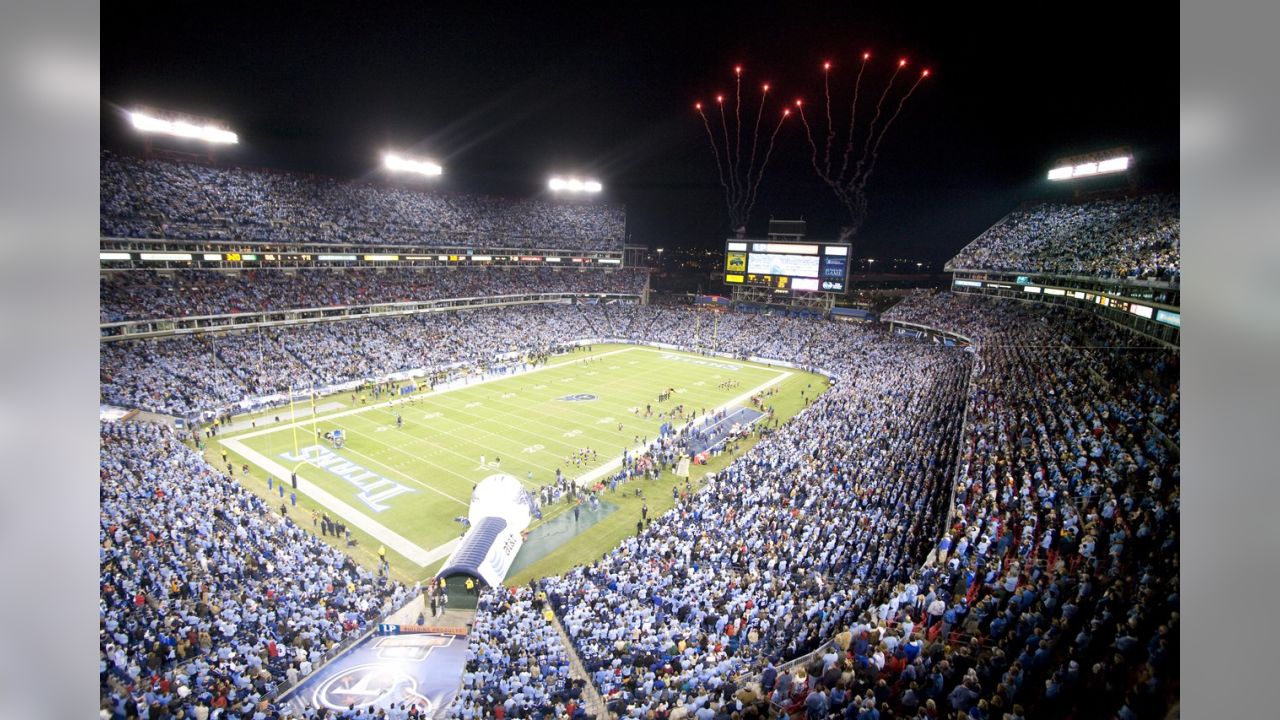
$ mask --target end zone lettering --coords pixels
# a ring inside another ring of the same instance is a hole
[[[660,354],[662,359],[688,363],[698,365],[730,371],[735,371],[739,370],[743,367],[736,364],[707,360],[679,355],[671,353],[664,352]]]
[[[378,475],[344,459],[328,448],[318,445],[313,445],[301,449],[300,453],[296,456],[289,452],[281,453],[280,457],[293,462],[306,462],[314,466],[322,468],[345,480],[361,490],[357,497],[375,512],[381,512],[390,508],[384,502],[400,494],[415,492],[415,490]]]

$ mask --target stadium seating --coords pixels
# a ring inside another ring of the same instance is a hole
[[[570,677],[570,665],[567,653],[556,631],[545,618],[546,599],[525,586],[510,588],[491,588],[483,592],[477,607],[477,615],[469,639],[467,662],[458,697],[448,711],[447,717],[454,718],[491,716],[495,707],[503,706],[508,717],[526,717],[536,709],[551,707],[557,717],[568,716],[568,705],[581,698],[581,693]]]
[[[1180,234],[1179,201],[1177,195],[1146,195],[1073,203],[1044,203],[1010,213],[961,250],[948,264],[953,268],[1038,272],[1068,275],[1157,280],[1177,283],[1180,278]]]
[[[161,708],[222,708],[223,717],[252,717],[260,704],[293,672],[309,673],[343,641],[361,633],[368,623],[408,600],[414,590],[366,570],[281,515],[230,478],[212,468],[169,429],[146,423],[113,423],[100,426],[100,672],[104,710],[122,717],[136,717],[149,708],[151,718],[161,717]]]
[[[518,669],[531,651],[547,654],[558,673],[567,654],[537,610],[543,592],[610,711],[629,718],[756,717],[787,710],[850,717],[875,709],[884,717],[1012,716],[1159,717],[1176,691],[1178,649],[1179,386],[1177,353],[1154,349],[1098,319],[944,293],[914,295],[885,315],[973,337],[975,348],[964,349],[905,339],[873,327],[768,315],[722,314],[715,323],[719,349],[823,368],[837,376],[832,388],[681,504],[605,557],[527,588],[486,592],[463,690],[450,717],[534,716],[564,709],[552,695],[526,691]],[[322,381],[455,361],[483,364],[502,351],[550,348],[576,338],[606,336],[706,346],[706,316],[689,310],[614,305],[511,308],[313,325],[231,336],[104,344],[102,359],[104,400],[171,411],[219,408],[242,394],[283,387],[300,377]],[[161,430],[103,426],[104,559],[111,543],[147,548],[151,532],[170,544],[145,563],[108,556],[146,569],[144,576],[104,570],[104,582],[166,586],[179,567],[198,574],[200,546],[144,514],[162,511],[161,497],[194,493],[185,477],[244,511],[227,533],[277,531],[305,548],[306,534],[284,525]],[[151,699],[177,708],[208,688],[159,658],[146,636],[116,664],[119,646],[105,623],[126,624],[134,609],[104,596],[104,702],[121,706],[120,672],[138,686],[157,676]],[[366,619],[400,590],[364,573],[346,599]],[[211,661],[243,688],[234,701],[248,702],[271,688],[246,676],[234,659]],[[139,502],[145,518],[119,534],[120,491]],[[181,614],[158,611],[144,617],[158,627],[191,622]],[[813,652],[798,665],[779,672],[780,662]],[[172,687],[185,683],[193,694],[177,699]]]
[[[290,274],[275,270],[247,271],[241,274],[211,271],[181,271],[169,276],[146,270],[121,272],[104,276],[100,284],[100,322],[108,322],[366,304],[541,293],[600,293],[641,294],[645,284],[644,270],[630,269],[578,271],[520,267],[502,268],[298,270]]]
[[[104,150],[100,156],[100,233],[104,237],[242,241],[272,243],[331,243],[584,250],[622,250],[625,225],[625,208],[614,203],[516,199],[428,191],[274,172],[123,156]]]

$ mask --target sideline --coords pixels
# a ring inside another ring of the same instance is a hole
[[[306,427],[314,423],[325,422],[379,408],[388,408],[401,401],[397,398],[369,405],[364,405],[328,415],[276,425],[266,428],[261,428],[249,433],[234,435],[232,439],[243,440],[297,427]],[[415,396],[419,399],[431,399],[444,394],[501,380],[524,376],[550,369],[560,367],[567,363],[546,364],[520,372],[491,375],[463,384],[454,384],[448,387]],[[590,356],[594,358],[600,358],[640,349],[637,345]]]
[[[426,549],[414,543],[313,483],[300,476],[298,480],[298,490],[371,536],[380,542],[421,567],[425,567],[449,555],[460,541],[459,537],[434,548]],[[224,445],[271,474],[279,482],[285,485],[290,484],[291,472],[273,460],[244,445],[237,439],[223,440]]]
[[[793,375],[792,371],[773,370],[781,374],[727,401],[723,404],[713,409],[714,413],[725,411],[734,406],[738,406],[750,399],[751,396],[783,381]],[[619,457],[589,472],[575,478],[576,483],[588,485],[620,468],[623,458]],[[646,445],[642,443],[629,448],[633,456],[646,450]],[[690,419],[674,430],[678,432],[692,425],[695,421]]]
[[[297,489],[420,567],[426,567],[448,556],[460,542],[458,538],[431,549],[421,547],[310,481],[299,476]],[[296,427],[309,425],[313,422],[309,419],[260,429],[254,432],[221,439],[222,444],[269,473],[281,483],[290,484],[292,473],[277,462],[246,446],[243,440]],[[782,382],[793,375],[794,371],[765,367],[778,374],[771,379],[715,407],[713,413],[727,411],[748,401],[750,397]],[[614,473],[623,466],[620,456],[574,479],[576,484],[588,486]],[[456,385],[431,393],[426,398],[482,384],[529,374],[561,365],[544,365],[519,373],[490,376],[468,384]],[[320,418],[326,420],[362,413],[380,407],[390,407],[393,401],[388,401],[351,409]],[[655,352],[673,352],[642,346],[631,346],[593,356],[603,357],[636,350]],[[644,452],[648,447],[641,443],[628,448],[633,456]],[[675,428],[677,432],[691,426],[696,420],[689,420]]]

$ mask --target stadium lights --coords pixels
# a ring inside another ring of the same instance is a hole
[[[443,168],[439,164],[426,160],[418,160],[402,157],[393,153],[388,153],[383,156],[384,165],[388,170],[409,172],[429,176],[442,176]]]
[[[602,193],[603,187],[599,181],[591,180],[581,180],[577,178],[563,178],[556,176],[552,176],[548,182],[548,186],[551,191],[558,192],[564,191],[574,193],[582,192],[585,193]]]
[[[191,138],[215,144],[238,144],[238,137],[236,133],[210,124],[199,125],[185,120],[165,120],[140,111],[130,112],[130,119],[133,126],[141,132],[165,134],[178,137]]]
[[[1068,165],[1052,169],[1048,174],[1048,179],[1052,181],[1058,181],[1126,171],[1129,167],[1132,158],[1127,155],[1096,162],[1089,162],[1073,165]]]

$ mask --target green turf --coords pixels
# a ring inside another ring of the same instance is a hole
[[[259,414],[259,428],[221,438],[239,440],[248,448],[286,467],[298,466],[299,475],[423,548],[432,548],[458,537],[464,528],[452,518],[465,514],[474,483],[499,470],[517,477],[531,489],[553,482],[557,467],[571,478],[580,478],[621,457],[623,449],[635,447],[636,439],[655,438],[662,420],[657,414],[683,403],[687,409],[713,410],[777,378],[778,394],[767,399],[783,422],[803,406],[802,391],[810,398],[826,388],[826,378],[794,370],[626,345],[597,345],[589,352],[573,352],[533,372],[443,392],[422,391],[409,403],[390,408],[369,399],[352,401],[350,394],[321,399],[319,403],[341,402],[343,408],[290,424],[288,407]],[[620,508],[548,555],[507,578],[510,583],[558,572],[600,556],[636,529],[641,504],[647,502],[653,518],[673,506],[671,487],[685,482],[668,474],[658,481],[637,481],[604,498]],[[325,430],[343,429],[347,437],[344,448],[332,450],[344,460],[412,490],[385,500],[386,509],[378,512],[358,500],[360,489],[329,471],[283,457],[315,443],[314,429]],[[411,581],[429,577],[441,563],[423,567],[393,552],[387,554],[396,576]],[[355,557],[371,565],[379,543],[348,522],[359,543]],[[310,527],[310,510],[324,508],[301,493],[293,517]],[[566,456],[587,445],[598,452],[599,461],[576,467]],[[255,466],[244,484],[266,496],[266,473]],[[694,466],[694,483],[730,459],[722,456],[708,466]],[[571,509],[563,501],[544,509],[544,521]],[[658,404],[656,395],[667,387],[677,390],[672,400]],[[596,400],[568,401],[561,398],[577,393],[595,394]],[[653,418],[637,417],[633,409],[653,405]],[[220,464],[220,443],[212,443],[208,456]],[[718,388],[725,379],[739,381],[736,388]],[[237,469],[247,460],[230,452]],[[404,418],[404,427],[396,427],[396,412]],[[644,498],[634,496],[636,486],[641,487]]]

